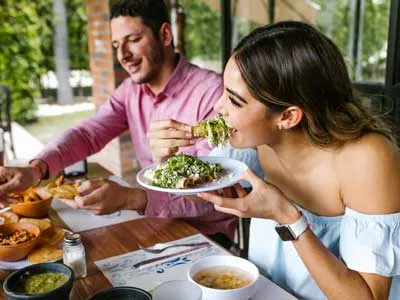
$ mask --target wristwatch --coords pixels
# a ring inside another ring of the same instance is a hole
[[[309,227],[307,220],[303,214],[296,222],[292,224],[277,225],[276,224],[275,229],[278,234],[283,241],[290,241],[297,240],[301,234],[305,232]]]

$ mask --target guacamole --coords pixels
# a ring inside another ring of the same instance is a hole
[[[47,273],[35,274],[26,274],[21,277],[19,287],[19,293],[28,294],[36,294],[48,292],[57,288],[66,282],[68,278],[65,274],[61,273],[51,272],[45,272]]]

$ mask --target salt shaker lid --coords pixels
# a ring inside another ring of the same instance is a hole
[[[79,234],[77,233],[67,233],[65,237],[64,238],[64,243],[68,244],[69,245],[75,245],[80,243],[81,242],[81,238]]]

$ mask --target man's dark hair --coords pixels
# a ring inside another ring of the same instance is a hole
[[[163,23],[170,22],[168,12],[166,5],[163,0],[120,0],[111,2],[111,13],[110,20],[111,20],[120,16],[141,17],[142,21],[146,26],[150,27],[156,37]]]

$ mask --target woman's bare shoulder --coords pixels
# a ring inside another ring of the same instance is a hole
[[[400,158],[399,153],[394,145],[382,135],[376,134],[367,134],[358,140],[345,145],[339,153],[337,161],[338,173],[340,180],[341,192],[345,205],[357,210],[367,213],[380,213],[400,211]]]

